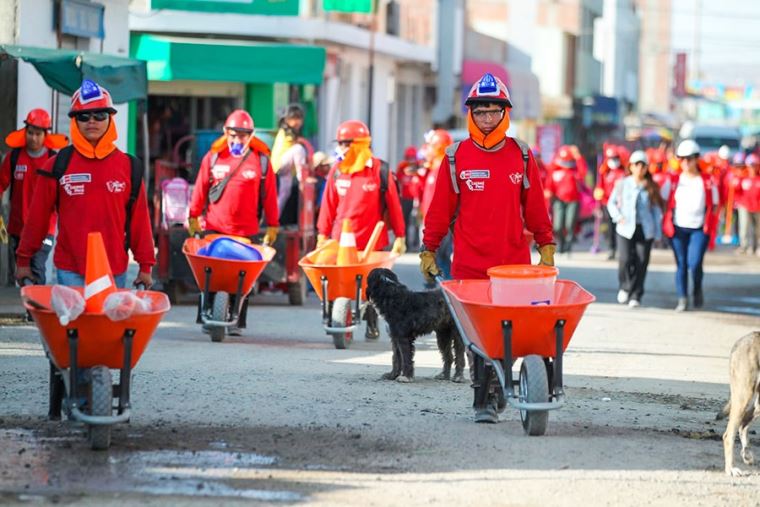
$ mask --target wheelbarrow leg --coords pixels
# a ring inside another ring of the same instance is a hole
[[[130,408],[130,392],[131,370],[131,363],[133,344],[133,338],[136,331],[133,329],[127,329],[124,334],[123,338],[124,350],[124,361],[120,373],[118,399],[118,414],[122,414],[126,410]]]
[[[61,374],[51,361],[49,363],[50,370],[49,383],[49,411],[48,416],[49,420],[60,420],[61,418],[62,401],[64,396],[65,388],[62,376]]]

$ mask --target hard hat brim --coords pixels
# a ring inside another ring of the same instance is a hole
[[[104,108],[102,107],[98,107],[94,108],[85,108],[68,111],[68,117],[72,118],[76,116],[77,114],[86,112],[89,113],[103,112],[103,111],[107,112],[112,115],[116,115],[117,111],[116,109],[109,107]]]
[[[478,104],[489,104],[487,103],[504,104],[507,108],[512,108],[513,106],[510,100],[504,98],[498,97],[471,97],[466,99],[465,106],[472,106]]]

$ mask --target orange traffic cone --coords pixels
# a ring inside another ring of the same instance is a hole
[[[101,234],[97,232],[88,233],[86,260],[85,285],[84,296],[86,303],[85,309],[88,312],[102,313],[104,301],[108,295],[116,290],[116,287]]]
[[[350,219],[344,219],[342,226],[342,230],[339,241],[336,265],[340,266],[341,265],[358,264],[359,262],[355,236],[351,227],[351,223]]]

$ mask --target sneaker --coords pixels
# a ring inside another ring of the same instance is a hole
[[[482,423],[493,424],[498,423],[498,415],[496,409],[493,405],[489,404],[487,407],[479,408],[475,408],[475,419],[474,419],[476,423]]]
[[[634,299],[632,299],[628,302],[628,306],[631,308],[636,308],[641,306],[641,304],[638,300]]]
[[[629,300],[629,294],[627,291],[620,289],[617,295],[617,299],[618,303],[622,304],[626,304]]]
[[[370,326],[367,326],[365,333],[365,339],[368,340],[378,340],[378,339],[380,335],[379,329],[375,328],[377,327],[370,328]]]
[[[227,334],[230,336],[242,336],[242,329],[236,326],[231,326],[227,328]]]
[[[695,308],[700,308],[702,307],[704,302],[703,295],[703,294],[701,290],[697,291],[694,291],[693,298],[693,304]]]
[[[610,251],[607,256],[607,260],[614,260],[616,255],[616,252],[614,251]]]
[[[686,311],[688,306],[687,302],[687,298],[678,298],[678,303],[675,309],[675,311],[680,312]]]

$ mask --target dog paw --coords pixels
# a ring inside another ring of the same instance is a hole
[[[450,378],[450,373],[443,371],[433,377],[436,380],[449,380]]]
[[[457,383],[464,383],[465,381],[465,379],[462,373],[457,373],[459,374],[455,374],[451,379],[452,382]]]
[[[748,449],[744,450],[743,450],[741,454],[743,462],[747,465],[753,465],[754,463],[754,456],[752,452]]]
[[[396,380],[399,375],[398,373],[393,372],[390,372],[386,373],[381,376],[381,380]]]
[[[409,383],[413,382],[413,377],[408,377],[403,375],[399,375],[395,380],[400,383]]]
[[[741,477],[746,474],[736,467],[726,468],[726,475],[730,476],[731,477]]]

